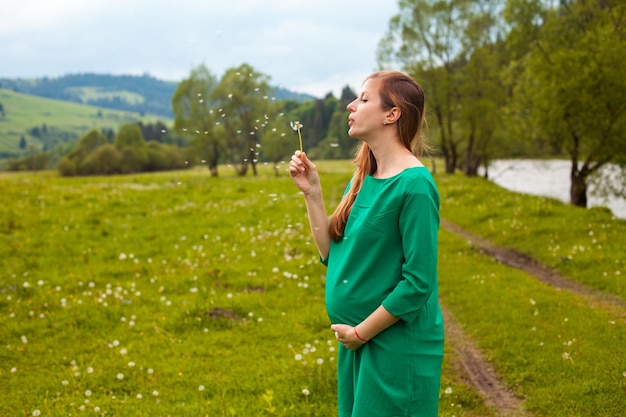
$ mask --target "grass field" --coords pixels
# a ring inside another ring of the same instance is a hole
[[[0,117],[0,152],[19,152],[19,145],[20,139],[23,135],[29,145],[34,145],[38,150],[41,146],[41,140],[29,134],[30,129],[37,127],[41,128],[45,124],[48,130],[59,132],[67,132],[78,137],[82,135],[92,128],[109,128],[117,131],[120,126],[125,123],[141,121],[148,122],[155,122],[159,119],[167,121],[150,115],[143,117],[136,113],[112,110],[74,103],[21,94],[5,89],[0,89],[0,102],[3,106],[5,115]]]
[[[206,170],[114,177],[60,178],[53,172],[0,175],[0,278],[0,415],[23,416],[113,415],[118,416],[335,416],[335,344],[323,306],[324,274],[311,239],[302,198],[286,175],[276,178],[269,166],[257,177],[239,178],[223,169],[221,178],[211,178]],[[529,416],[618,416],[626,407],[626,319],[623,311],[607,311],[578,296],[554,289],[521,272],[497,263],[458,237],[442,229],[440,236],[440,295],[443,302],[492,363],[510,389],[523,400]],[[625,272],[624,241],[626,223],[598,210],[584,211],[540,198],[518,196],[483,181],[443,176],[436,177],[442,196],[442,215],[480,235],[543,257],[572,278],[620,296]],[[440,399],[440,416],[497,416],[458,372],[451,348],[447,345]],[[319,162],[328,209],[337,203],[353,168],[347,162]],[[558,245],[569,260],[557,265],[548,248]],[[579,255],[591,250],[598,262]]]

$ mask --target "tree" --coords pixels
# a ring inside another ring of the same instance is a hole
[[[145,146],[145,140],[141,128],[137,124],[133,123],[128,123],[121,126],[115,138],[115,146],[118,150],[122,150],[126,147],[140,148]]]
[[[322,142],[317,146],[315,154],[316,158],[331,159],[352,158],[358,142],[353,138],[348,135],[348,127],[347,122],[349,114],[347,107],[348,104],[358,97],[347,85],[342,91],[341,97],[337,103],[335,103],[333,112],[328,123],[327,134]]]
[[[68,156],[71,160],[77,163],[100,146],[106,144],[107,140],[103,133],[102,133],[96,129],[92,129],[87,133],[79,139],[77,146]]]
[[[609,163],[623,163],[626,159],[626,148],[624,144],[624,132],[626,128],[626,81],[622,74],[623,64],[626,60],[626,6],[623,2],[607,0],[590,1],[578,0],[567,1],[563,0],[558,8],[548,12],[537,42],[524,58],[524,69],[515,90],[513,107],[527,137],[539,138],[566,152],[571,162],[570,179],[570,203],[582,207],[587,206],[587,187],[590,179]]]
[[[92,175],[108,175],[115,174],[120,172],[120,168],[122,156],[119,150],[112,145],[107,143],[99,147],[82,161],[79,165],[79,170],[81,174]]]
[[[258,161],[258,148],[262,142],[263,132],[269,124],[270,96],[272,91],[269,85],[269,77],[261,73],[255,71],[253,67],[245,63],[236,68],[228,69],[213,92],[212,98],[220,106],[217,110],[218,123],[223,127],[226,140],[226,157],[239,175],[245,176],[249,167],[252,167],[253,174],[257,174],[256,165]]]
[[[20,138],[19,145],[19,149],[23,150],[26,149],[27,146],[27,142],[24,136],[22,135]]]
[[[439,138],[438,148],[445,161],[446,172],[453,173],[461,164],[469,176],[476,175],[479,164],[487,160],[491,142],[495,132],[495,111],[505,98],[505,87],[501,80],[501,69],[505,63],[502,42],[498,40],[501,35],[500,17],[502,2],[491,0],[409,0],[400,2],[400,13],[392,18],[388,34],[379,44],[379,63],[390,62],[399,62],[404,70],[421,83],[427,96],[428,118],[433,117],[436,122],[430,130]],[[465,150],[465,159],[460,157]]]
[[[464,139],[463,144],[465,149],[464,170],[466,175],[471,177],[476,176],[480,165],[488,166],[489,159],[498,152],[497,148],[503,148],[502,143],[504,138],[500,110],[506,102],[506,88],[501,79],[500,74],[502,68],[506,65],[504,53],[506,46],[502,41],[495,43],[486,43],[473,51],[468,61],[463,67],[459,74],[459,132]],[[491,143],[495,139],[499,139],[499,147],[493,147]]]
[[[391,19],[388,33],[379,44],[379,63],[399,61],[403,69],[422,84],[429,99],[429,108],[437,123],[440,150],[445,160],[446,172],[453,173],[458,164],[460,138],[456,130],[456,121],[459,110],[457,99],[456,69],[463,45],[467,11],[471,2],[467,0],[409,0],[400,2],[400,13]]]
[[[216,127],[217,115],[213,109],[216,105],[212,95],[217,83],[215,76],[203,65],[192,70],[189,78],[180,82],[172,98],[172,106],[175,116],[174,129],[191,137],[191,146],[193,157],[206,161],[212,176],[218,176],[218,166],[224,147],[224,139]]]
[[[278,115],[270,120],[266,132],[263,137],[262,152],[263,158],[273,163],[275,175],[278,176],[280,172],[280,162],[287,159],[298,146],[298,141],[294,137],[294,132],[290,125],[290,121],[284,110],[283,104],[276,103],[272,105],[278,107]]]
[[[120,172],[125,174],[130,173],[142,172],[148,165],[149,160],[145,141],[140,127],[133,122],[122,125],[115,138],[115,147],[121,154],[119,165]]]

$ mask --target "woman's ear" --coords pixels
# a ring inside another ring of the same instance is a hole
[[[394,107],[388,111],[386,115],[384,120],[384,124],[392,124],[396,122],[400,117],[401,116],[401,112],[399,108],[395,107]]]

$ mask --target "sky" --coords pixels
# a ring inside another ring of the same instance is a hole
[[[219,79],[226,69],[248,63],[257,71],[268,75],[272,85],[321,97],[332,91],[337,97],[347,84],[357,93],[366,76],[377,69],[376,54],[377,45],[387,31],[391,17],[399,12],[395,0],[89,0],[4,0],[0,9],[0,78],[17,78],[58,77],[63,75],[89,72],[118,75],[150,75],[166,81],[179,81],[189,76],[193,68],[203,64]]]

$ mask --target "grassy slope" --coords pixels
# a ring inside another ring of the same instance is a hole
[[[0,89],[0,101],[3,105],[6,115],[0,118],[0,151],[17,152],[20,138],[23,134],[29,144],[41,145],[38,139],[28,135],[27,131],[36,126],[41,127],[44,123],[49,128],[55,128],[60,131],[67,131],[79,136],[94,128],[110,128],[116,130],[124,123],[140,121],[153,122],[165,119],[149,115],[142,118],[139,114],[100,108],[74,103],[37,97],[18,93],[4,89]]]
[[[118,98],[126,102],[133,104],[140,104],[145,102],[145,98],[141,94],[123,90],[113,90],[109,88],[99,87],[68,87],[66,90],[74,95],[74,96],[79,97],[82,102],[85,103],[91,100],[108,99],[113,99]]]

